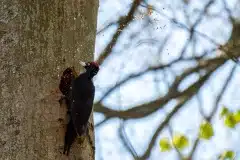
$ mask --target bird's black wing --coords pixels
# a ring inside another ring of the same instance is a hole
[[[73,101],[72,99],[71,110],[71,118],[73,122],[74,127],[78,135],[80,136],[85,133],[87,127],[88,121],[92,111],[94,96],[95,89],[93,85],[88,83],[87,84],[83,81],[80,86],[79,84],[80,82],[77,83],[77,85],[75,81],[73,83],[72,93]]]

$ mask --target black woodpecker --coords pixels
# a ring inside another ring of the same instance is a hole
[[[67,125],[67,129],[65,135],[64,149],[63,154],[65,154],[69,155],[69,153],[71,146],[74,142],[77,136],[82,136],[86,131],[89,118],[92,111],[95,92],[95,87],[92,78],[98,73],[99,69],[99,65],[95,62],[80,62],[80,63],[86,70],[87,71],[83,73],[78,76],[75,77],[72,71],[66,69],[65,75],[66,79],[62,81],[62,86],[60,82],[59,88],[61,87],[61,91],[64,95],[66,99],[67,105],[69,109],[68,112],[70,116],[70,117],[69,121]]]

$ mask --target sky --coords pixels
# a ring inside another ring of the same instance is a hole
[[[139,33],[139,37],[131,39],[130,35],[135,32],[144,24],[144,20],[135,20],[122,35],[118,45],[114,49],[110,60],[103,64],[99,73],[95,80],[96,88],[96,102],[108,88],[127,76],[132,73],[136,73],[149,66],[145,64],[156,64],[160,61],[163,63],[173,59],[178,56],[181,49],[188,37],[188,33],[179,27],[172,28],[174,24],[157,12],[153,12],[152,17],[156,21],[151,26]],[[153,82],[154,77],[151,72],[135,80],[131,81],[112,94],[104,103],[107,106],[117,109],[121,108],[126,109],[138,104],[151,100],[165,94],[167,90],[164,84],[159,83],[158,89],[156,93],[156,86]],[[120,121],[116,119],[113,119],[96,129],[96,160],[132,160],[132,156],[127,151],[119,139],[118,132]],[[202,142],[196,155],[195,159],[200,160],[209,160],[226,149],[232,149],[240,154],[240,150],[238,146],[240,144],[239,133],[240,129],[238,125],[235,130],[231,130],[223,126],[222,122],[217,115],[214,119],[214,130],[216,134],[210,141]],[[174,106],[177,103],[173,101],[166,105],[164,110],[160,110],[149,116],[141,119],[129,120],[126,126],[126,132],[137,152],[140,156],[144,152],[149,141],[156,128],[164,119],[166,115]],[[197,30],[206,34],[210,37],[214,38],[218,43],[223,44],[229,39],[232,27],[226,18],[226,13],[221,12],[222,0],[216,0],[216,4],[210,9],[210,13],[219,15],[215,17],[203,19]],[[202,119],[198,109],[196,98],[192,98],[185,106],[171,121],[172,128],[177,132],[183,133],[188,135],[190,140],[194,140],[198,130],[199,125]],[[235,63],[229,61],[227,65],[218,70],[214,74],[214,78],[206,85],[201,89],[200,94],[203,101],[204,110],[209,111],[212,109],[216,95],[227,78]],[[107,23],[116,21],[119,15],[125,15],[130,7],[132,0],[117,0],[113,1],[107,0],[100,0],[100,5],[98,17],[98,31],[102,29]],[[148,3],[151,4],[167,16],[172,17],[174,16],[169,8],[175,8],[178,22],[186,23],[183,14],[179,7],[184,7],[179,1],[173,0],[166,1],[149,0]],[[234,80],[227,89],[225,95],[219,105],[226,105],[234,110],[238,109],[240,100],[236,88],[240,82]],[[95,56],[95,60],[109,41],[117,26],[112,26],[107,31],[100,34],[96,37]],[[162,136],[170,136],[167,130],[161,133],[158,138],[149,160],[159,160],[159,156],[163,160],[175,160],[177,155],[173,152],[165,153],[160,152],[158,142]],[[157,47],[144,42],[148,39],[154,39],[157,43],[161,44],[165,36],[171,34],[170,42],[165,46],[162,54],[167,56],[162,56],[157,59],[151,57],[156,57]],[[191,21],[194,22],[199,15],[198,10],[201,10],[208,1],[191,0],[191,5],[187,11],[191,16]],[[199,43],[197,50],[199,53],[207,48],[211,48],[213,45],[204,39],[199,37]],[[177,74],[193,64],[182,64],[172,67]],[[185,81],[181,85],[180,89],[184,89],[198,78],[196,75]],[[102,115],[95,113],[94,118],[95,124],[103,119]],[[234,79],[239,79],[240,68],[238,66],[234,75]],[[232,9],[237,0],[230,0],[226,2]],[[170,73],[166,77],[160,76],[157,78],[167,78],[170,82],[174,80]],[[154,34],[149,33],[150,29]],[[191,51],[187,52],[191,55]],[[187,148],[184,152],[188,152]],[[240,155],[237,155],[238,159]]]

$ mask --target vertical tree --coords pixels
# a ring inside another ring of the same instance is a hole
[[[55,90],[58,86],[61,73],[66,67],[73,66],[80,72],[79,60],[87,61],[93,59],[97,19],[98,1],[94,0],[85,1],[83,0],[70,0],[66,1],[50,0],[33,1],[31,0],[15,0],[11,1],[5,0],[0,1],[0,62],[0,105],[0,159],[43,159],[47,160],[67,158],[61,154],[64,141],[65,127],[63,120],[65,115],[65,108],[58,103],[59,95]],[[90,142],[94,140],[93,127],[90,127],[90,140],[84,140],[82,144],[76,142],[73,146],[70,154],[70,158],[94,160],[94,148]],[[93,123],[91,117],[91,124]]]

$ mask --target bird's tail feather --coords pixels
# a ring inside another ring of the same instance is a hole
[[[67,126],[67,130],[65,134],[64,150],[63,153],[64,155],[67,151],[67,155],[69,155],[69,154],[71,147],[75,140],[77,136],[77,134],[75,130],[73,124],[71,119]]]

